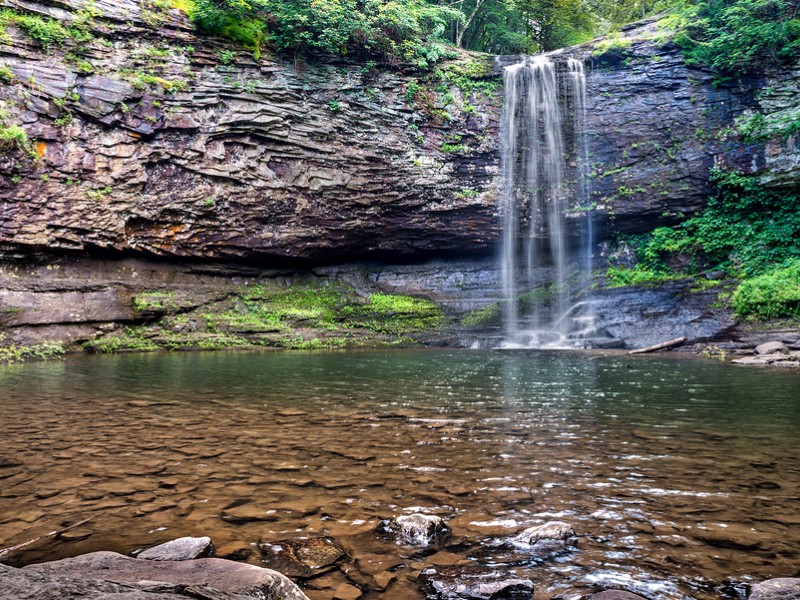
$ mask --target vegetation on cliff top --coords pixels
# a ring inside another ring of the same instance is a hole
[[[671,10],[664,24],[677,31],[675,42],[682,48],[688,63],[706,65],[716,69],[720,81],[729,79],[752,70],[757,70],[764,65],[796,59],[800,50],[800,1],[793,0],[681,0]]]
[[[396,0],[389,2],[371,0],[192,0],[183,6],[202,30],[235,39],[258,55],[263,47],[280,52],[319,52],[337,54],[380,56],[388,60],[407,61],[425,68],[450,54],[452,46],[496,54],[531,53],[551,50],[584,41],[659,8],[659,3],[646,0],[600,0],[590,3],[568,0]]]

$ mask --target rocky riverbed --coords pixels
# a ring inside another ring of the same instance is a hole
[[[432,589],[458,587],[462,575],[478,586],[491,573],[525,588],[532,582],[535,599],[570,598],[619,587],[652,600],[740,600],[745,590],[764,579],[796,576],[796,488],[799,483],[795,401],[798,372],[788,369],[735,368],[713,361],[668,357],[564,353],[435,350],[428,351],[337,353],[178,353],[163,355],[82,356],[1,369],[5,400],[0,407],[7,445],[0,461],[0,537],[3,548],[38,539],[4,558],[11,567],[104,551],[151,557],[205,555],[209,546],[149,549],[180,536],[208,536],[215,546],[213,555],[283,572],[312,600],[330,600],[338,594],[371,599],[421,600]]]
[[[125,600],[178,600],[182,598],[209,600],[259,600],[278,598],[282,600],[358,600],[368,591],[379,592],[382,597],[399,597],[386,591],[396,576],[391,571],[374,573],[358,561],[353,561],[344,547],[332,538],[300,538],[283,542],[260,544],[260,550],[267,563],[274,563],[275,570],[214,558],[200,558],[215,551],[210,539],[186,537],[144,550],[135,559],[111,552],[97,552],[68,559],[41,563],[18,569],[0,564],[0,597],[16,600],[66,600],[70,599]],[[419,575],[419,588],[427,600],[531,600],[535,598],[570,598],[585,600],[649,600],[646,596],[619,589],[554,596],[536,594],[533,581],[516,575],[513,566],[438,565],[425,568]],[[503,542],[517,549],[519,561],[552,560],[576,550],[578,538],[571,526],[562,522],[551,522],[527,530]],[[441,517],[413,513],[389,521],[380,528],[392,532],[396,543],[423,553],[441,549],[448,529]],[[797,600],[800,596],[800,578],[777,578],[756,584],[743,596],[752,600]],[[291,576],[306,590],[306,594],[285,575]]]

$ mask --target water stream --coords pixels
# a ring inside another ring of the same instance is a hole
[[[209,535],[220,549],[251,548],[250,563],[260,564],[255,542],[325,534],[335,536],[351,556],[340,569],[302,584],[312,600],[330,600],[341,581],[364,587],[363,599],[420,600],[416,575],[429,564],[485,564],[533,579],[539,599],[568,598],[605,587],[622,587],[661,600],[739,599],[747,583],[771,577],[798,575],[800,548],[800,373],[748,370],[699,360],[531,351],[404,351],[400,352],[240,354],[224,353],[72,357],[56,362],[0,367],[0,547],[9,546],[92,516],[90,523],[14,555],[14,565],[101,550],[128,552],[184,535]],[[443,515],[454,532],[448,544],[433,554],[399,546],[374,533],[380,519],[417,510]],[[571,522],[580,536],[577,549],[545,561],[502,542],[524,528],[555,519]],[[387,586],[382,590],[369,588],[376,580]]]
[[[591,272],[593,240],[589,208],[588,145],[586,133],[586,76],[582,62],[572,59],[560,64],[540,54],[503,70],[505,95],[501,145],[501,178],[500,193],[503,230],[501,269],[503,296],[504,347],[579,347],[594,329],[590,301],[575,302],[573,290],[588,290]],[[585,219],[567,219],[570,210],[585,211]]]

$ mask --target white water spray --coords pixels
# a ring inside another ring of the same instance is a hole
[[[504,69],[505,98],[502,131],[501,182],[500,196],[503,225],[501,268],[503,293],[504,347],[544,347],[580,345],[593,329],[590,301],[572,304],[570,278],[577,265],[579,274],[579,287],[587,288],[590,282],[592,242],[591,220],[589,216],[588,145],[585,128],[586,114],[586,79],[582,61],[568,59],[566,72],[545,56],[537,56]],[[586,211],[587,219],[579,237],[567,230],[567,225],[576,221],[566,217],[571,205]],[[542,280],[543,271],[551,274],[547,281]],[[568,164],[569,155],[575,158]]]

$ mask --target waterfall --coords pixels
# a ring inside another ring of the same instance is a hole
[[[588,288],[591,276],[592,230],[589,216],[588,143],[585,129],[586,113],[586,78],[582,62],[569,58],[566,71],[545,56],[536,56],[504,69],[505,96],[502,131],[500,206],[503,222],[501,269],[503,299],[504,347],[574,346],[591,331],[593,319],[587,302],[572,305],[571,282],[573,272],[577,270],[579,287]],[[587,217],[578,236],[567,225],[574,226],[576,219],[567,217],[577,209],[585,210]]]

